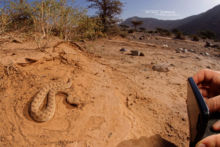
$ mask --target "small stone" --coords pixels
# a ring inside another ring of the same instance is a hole
[[[170,64],[170,66],[175,67],[175,65],[174,64]]]
[[[176,48],[176,53],[180,53],[185,51],[184,50],[183,48],[178,48],[177,50]]]
[[[196,57],[197,60],[202,60],[198,57]]]
[[[181,51],[185,50],[183,48],[179,48],[180,52]]]
[[[144,40],[144,38],[146,37],[143,36],[139,37],[139,40]]]
[[[169,72],[169,70],[168,65],[162,64],[160,65],[155,65],[151,68],[155,71],[160,72]]]
[[[140,52],[139,56],[145,56],[144,53]]]
[[[210,54],[206,52],[203,54],[206,56],[210,56]]]
[[[132,56],[138,56],[139,55],[139,51],[135,50],[132,50],[131,53]]]
[[[151,61],[151,65],[154,65],[156,63],[152,62]]]
[[[194,53],[196,52],[192,49],[190,49],[187,51]]]
[[[22,41],[20,39],[16,38],[11,41],[14,43],[22,43]]]
[[[165,44],[161,47],[166,48],[170,47],[166,44]]]
[[[127,49],[123,48],[122,49],[121,47],[120,52],[124,52],[129,51]]]
[[[135,56],[145,56],[144,53],[141,52],[137,50],[131,50],[130,55]]]
[[[186,53],[189,51],[186,49],[184,49],[183,52]]]

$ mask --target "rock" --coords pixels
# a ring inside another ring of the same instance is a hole
[[[195,53],[195,50],[191,49],[190,49],[187,51],[194,53]]]
[[[140,38],[139,36],[139,40],[144,40],[145,36],[141,36]]]
[[[157,64],[159,65],[155,65],[151,68],[155,71],[160,72],[169,72],[169,70],[168,65],[162,64]]]
[[[82,39],[78,41],[81,41],[79,42],[86,43],[86,40]]]
[[[176,48],[176,53],[180,53],[184,51],[184,49],[182,48],[178,48],[177,50]]]
[[[164,48],[168,48],[169,46],[167,44],[163,44],[162,48],[163,47]]]
[[[210,54],[206,52],[201,52],[200,54],[204,56],[210,56]]]
[[[180,52],[181,51],[185,50],[183,48],[179,48]]]
[[[180,51],[176,50],[176,53],[180,53]]]
[[[220,57],[220,53],[219,55],[215,55],[215,57]]]
[[[198,57],[196,57],[197,60],[202,60]]]
[[[205,46],[206,48],[211,47],[211,43],[207,41],[206,42]]]
[[[22,41],[20,39],[16,38],[15,38],[11,41],[14,43],[22,43]]]
[[[154,65],[155,63],[156,62],[151,62],[151,65]]]
[[[206,42],[205,47],[208,48],[210,47],[213,48],[219,49],[220,47],[220,45],[214,44],[209,43],[211,42]]]
[[[175,65],[174,64],[170,64],[170,66],[175,67]]]
[[[124,52],[129,51],[127,49],[123,48],[122,49],[121,47],[120,52]]]
[[[210,56],[210,54],[206,52],[205,51],[205,56]]]
[[[144,56],[144,53],[141,52],[137,50],[131,50],[130,53],[130,55],[135,56]]]
[[[139,56],[145,56],[144,53],[140,52]]]
[[[189,50],[185,49],[184,48],[183,53],[187,53],[188,51]]]
[[[210,66],[206,66],[206,68],[211,69],[211,67]]]
[[[220,49],[220,45],[215,44],[211,46],[213,48]]]

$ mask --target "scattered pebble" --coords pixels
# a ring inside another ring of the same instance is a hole
[[[15,40],[15,38],[11,41],[14,43],[22,43],[22,41],[20,39],[16,38]]]
[[[210,54],[206,52],[205,53],[206,56],[210,56]]]
[[[135,56],[145,56],[144,53],[141,52],[137,50],[131,50],[130,53],[130,55]]]
[[[170,64],[170,66],[175,67],[175,65],[174,64]]]
[[[146,37],[143,36],[139,37],[139,40],[144,40],[144,38]]]
[[[160,72],[169,72],[169,70],[168,65],[162,64],[157,64],[159,65],[155,65],[151,68],[155,71]]]
[[[166,44],[165,44],[161,47],[166,48],[170,47]]]
[[[123,48],[122,49],[121,47],[120,52],[124,52],[129,51],[127,49]]]
[[[200,54],[204,56],[210,56],[210,54],[206,52],[201,52]]]
[[[195,53],[195,50],[191,49],[190,49],[187,51],[194,53]]]
[[[185,49],[184,48],[183,53],[187,53],[188,51],[189,50]]]
[[[206,66],[206,68],[211,69],[211,67],[210,66]]]

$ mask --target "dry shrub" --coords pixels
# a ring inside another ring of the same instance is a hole
[[[192,41],[199,41],[199,37],[197,35],[193,35],[192,37]]]
[[[185,37],[182,32],[177,32],[175,35],[175,39],[185,40]]]
[[[99,19],[95,18],[90,18],[86,15],[87,9],[78,8],[74,7],[74,3],[72,0],[66,1],[68,0],[36,0],[32,2],[23,0],[17,1],[19,0],[5,0],[4,5],[1,9],[0,14],[0,24],[1,30],[6,31],[14,31],[16,30],[33,32],[34,33],[39,33],[43,35],[35,37],[36,42],[41,42],[42,38],[47,38],[51,35],[59,36],[61,38],[65,40],[72,40],[76,39],[81,38],[95,39],[106,35],[102,33],[103,26]]]
[[[101,20],[97,17],[89,18],[88,16],[84,16],[79,23],[78,27],[76,27],[75,32],[75,37],[73,38],[80,39],[85,39],[94,40],[101,37],[105,37],[106,35],[107,34],[103,33],[104,26],[102,24]]]

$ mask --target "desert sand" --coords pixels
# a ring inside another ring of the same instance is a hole
[[[165,38],[153,38],[146,40],[131,40],[119,38],[101,39],[94,41],[78,42],[77,44],[64,42],[56,38],[52,38],[46,48],[42,49],[38,49],[36,42],[20,37],[18,34],[19,42],[9,35],[0,36],[0,146],[34,146],[55,147],[139,147],[188,146],[189,140],[188,119],[186,106],[187,78],[191,76],[201,69],[208,68],[215,70],[220,70],[220,57],[215,57],[220,51],[204,48],[204,42],[181,41]],[[58,80],[66,80],[71,78],[74,82],[70,89],[76,100],[76,105],[71,105],[66,102],[66,94],[58,93],[56,97],[56,110],[55,115],[51,120],[41,123],[36,122],[30,117],[29,112],[30,103],[39,90],[49,83]],[[118,51],[122,48],[138,50],[144,53],[145,56],[132,56]],[[164,64],[169,70],[166,72],[153,71],[152,66]],[[176,49],[181,47],[192,48],[197,52],[176,53]],[[199,53],[202,52],[209,52],[210,56],[204,56]],[[169,47],[164,47],[165,43]]]

